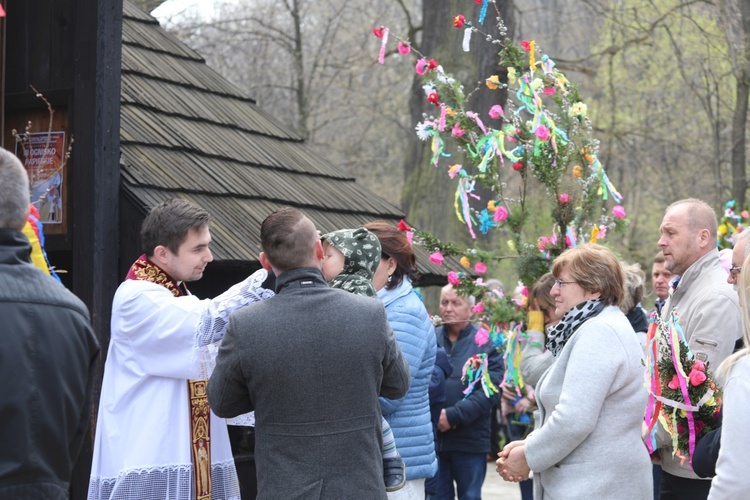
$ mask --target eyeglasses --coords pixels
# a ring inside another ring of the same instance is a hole
[[[733,265],[729,268],[729,272],[733,280],[736,280],[742,268],[742,266],[737,266]]]
[[[570,284],[574,284],[578,282],[576,281],[563,281],[559,279],[555,279],[555,285],[556,285],[560,288],[562,288],[563,285]]]

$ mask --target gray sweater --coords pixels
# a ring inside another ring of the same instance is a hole
[[[539,410],[535,415],[535,429],[526,440],[525,452],[527,461],[534,474],[534,495],[537,500],[584,498],[633,500],[653,498],[651,463],[639,433],[648,395],[643,386],[642,350],[637,337],[624,314],[616,306],[608,306],[598,315],[588,320],[572,335],[552,366],[541,376],[536,393]]]

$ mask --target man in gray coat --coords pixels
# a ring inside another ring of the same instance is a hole
[[[269,215],[261,225],[261,265],[277,275],[276,296],[233,313],[219,352],[215,369],[209,381],[208,395],[211,408],[220,417],[233,417],[255,409],[256,420],[256,459],[258,482],[258,498],[348,498],[384,499],[386,494],[382,473],[381,444],[381,414],[378,396],[395,399],[405,396],[410,382],[409,368],[396,341],[381,301],[328,287],[321,271],[324,254],[315,225],[297,209],[285,206]]]
[[[717,224],[715,212],[708,204],[696,199],[685,199],[674,203],[667,208],[661,226],[661,236],[658,243],[664,254],[666,269],[676,275],[672,282],[672,289],[661,312],[662,318],[666,321],[674,310],[677,314],[690,349],[696,358],[707,363],[714,372],[719,365],[732,351],[736,340],[742,331],[740,311],[737,295],[727,281],[727,272],[721,267],[717,246]],[[672,440],[666,431],[660,425],[657,430],[656,441],[662,465],[661,490],[660,499],[665,500],[706,499],[711,485],[710,480],[700,479],[691,468],[688,460],[682,463],[679,457],[672,457]]]

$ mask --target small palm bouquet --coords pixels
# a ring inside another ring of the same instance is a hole
[[[646,361],[649,377],[649,403],[645,418],[649,434],[646,445],[652,454],[656,449],[656,423],[659,422],[671,435],[674,455],[691,462],[697,440],[717,427],[719,410],[721,405],[721,394],[712,377],[708,364],[695,358],[689,348],[676,313],[672,312],[669,320],[665,323],[656,314],[652,315],[650,327],[647,336],[647,354]]]

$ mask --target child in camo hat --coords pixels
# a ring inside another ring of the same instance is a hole
[[[325,278],[331,287],[340,288],[353,293],[373,297],[378,297],[372,283],[372,279],[380,261],[381,247],[378,237],[364,228],[333,231],[322,236],[324,259],[322,270]],[[384,479],[387,491],[395,491],[405,486],[405,466],[397,450],[393,433],[387,421],[383,417],[382,422],[383,445],[382,449],[384,472]]]

